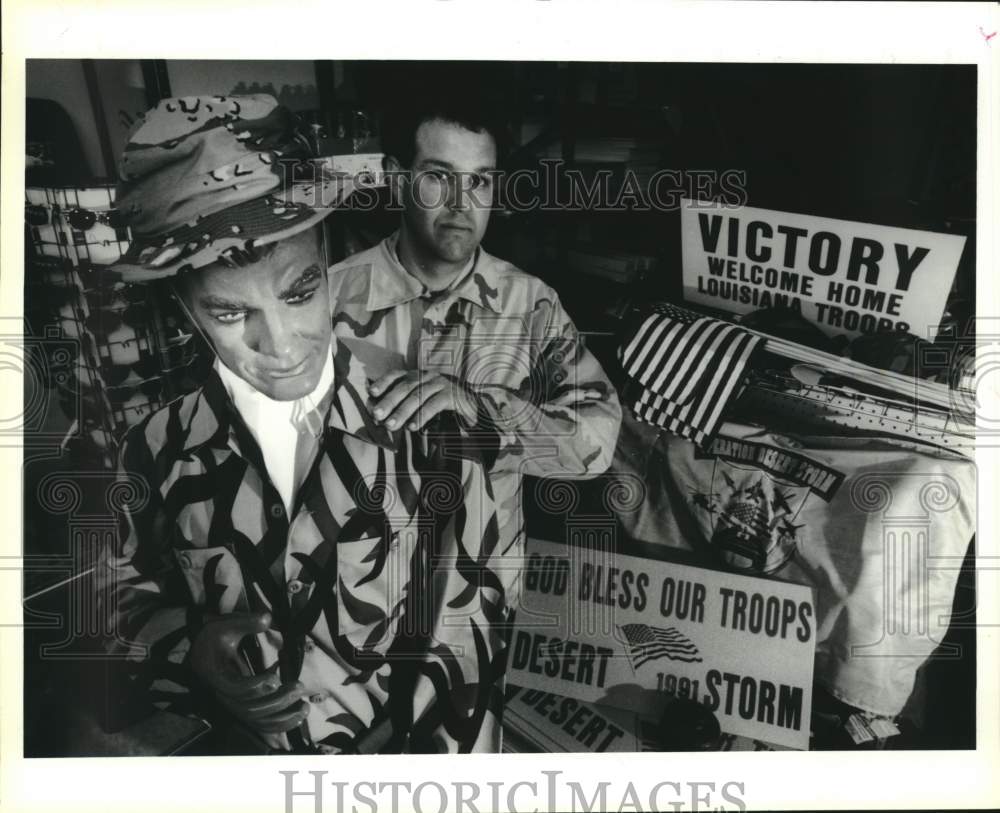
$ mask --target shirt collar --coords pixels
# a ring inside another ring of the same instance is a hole
[[[367,381],[363,365],[354,357],[346,346],[332,338],[330,355],[316,390],[300,402],[310,398],[312,408],[304,412],[305,426],[315,426],[318,431],[325,426],[391,450],[399,449],[401,429],[394,433],[374,421],[368,406]],[[238,441],[247,422],[238,408],[245,396],[263,398],[272,403],[277,403],[262,395],[216,360],[208,379],[202,387],[188,430],[184,450],[186,454],[208,444],[221,448],[232,448],[241,453],[248,453]]]
[[[429,293],[423,283],[409,273],[398,260],[396,249],[399,235],[398,231],[383,240],[378,249],[379,262],[371,264],[369,271],[367,309],[372,312],[404,304]],[[466,300],[497,314],[501,313],[496,260],[479,246],[469,265],[446,290],[449,296]]]
[[[321,434],[329,393],[335,378],[332,353],[328,353],[317,385],[311,393],[293,401],[276,401],[257,390],[224,365],[219,359],[215,359],[214,366],[235,408],[249,428],[258,436],[265,431],[277,421],[290,422],[302,431],[307,431],[315,436]]]

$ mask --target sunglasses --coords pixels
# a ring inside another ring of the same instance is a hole
[[[86,321],[87,329],[92,333],[99,336],[107,336],[119,330],[123,325],[134,330],[146,330],[152,324],[152,316],[151,309],[144,303],[138,303],[130,304],[123,299],[110,306],[100,309],[93,309]]]
[[[204,385],[212,369],[211,360],[205,355],[199,355],[192,358],[191,362],[181,367],[177,367],[167,372],[162,379],[170,384],[170,391],[175,396],[187,394]]]
[[[75,208],[64,213],[65,219],[72,228],[81,231],[86,231],[92,228],[95,224],[100,223],[117,231],[125,228],[125,219],[119,211],[113,209],[106,212],[96,212],[92,210],[80,208]]]
[[[26,276],[30,274],[32,279],[42,281],[45,285],[48,292],[53,288],[67,288],[79,290],[82,286],[82,279],[78,275],[71,262],[61,257],[53,257],[41,255],[37,255],[27,260],[25,268]]]
[[[27,223],[32,226],[43,226],[61,220],[77,231],[88,231],[98,223],[105,225],[117,231],[126,228],[125,220],[122,214],[117,210],[112,209],[106,212],[98,212],[88,209],[77,207],[65,210],[56,205],[50,207],[36,204],[30,204],[25,207],[25,218]]]
[[[145,333],[136,331],[127,325],[123,325],[116,330],[105,335],[96,343],[98,354],[101,360],[115,366],[126,366],[138,364],[151,353],[153,348],[149,338]]]
[[[195,359],[194,347],[189,344],[161,348],[156,352],[149,351],[147,343],[146,352],[141,353],[139,361],[126,364],[116,364],[103,360],[99,370],[100,377],[109,388],[124,386],[136,386],[148,380],[157,379],[179,368],[192,364]]]
[[[140,283],[123,283],[119,282],[110,286],[104,285],[89,289],[85,292],[90,306],[94,308],[105,308],[120,309],[129,304],[146,304],[150,298],[149,285]]]
[[[87,303],[83,302],[82,291],[73,284],[62,284],[56,285],[44,283],[38,284],[39,280],[35,279],[36,284],[29,285],[26,280],[25,291],[25,298],[27,302],[29,297],[35,297],[51,310],[57,310],[61,308],[70,307],[79,314],[88,312]]]
[[[60,406],[68,418],[79,420],[86,427],[100,427],[106,424],[106,417],[111,417],[115,425],[133,425],[162,405],[163,393],[162,382],[158,379],[143,382],[137,386],[106,388],[107,404],[97,393],[83,393],[79,394],[61,393],[59,399]]]
[[[116,425],[134,426],[163,404],[163,380],[158,377],[130,385],[106,388],[106,393],[108,401],[111,407],[111,417]]]
[[[99,375],[109,389],[125,385],[130,386],[135,386],[148,380],[156,378],[162,373],[163,368],[156,356],[148,354],[139,358],[139,361],[129,364],[116,364],[106,361],[102,362],[99,369]]]
[[[35,204],[30,204],[25,206],[25,220],[28,225],[33,226],[40,226],[49,224],[52,210],[48,207]]]
[[[161,401],[159,395],[152,396],[139,391],[133,393],[130,397],[122,402],[112,413],[117,424],[123,423],[130,428],[139,423],[146,417],[161,406]]]
[[[117,408],[122,406],[137,396],[141,396],[146,399],[159,399],[163,396],[164,388],[163,378],[159,376],[144,380],[136,379],[130,382],[115,386],[110,386],[106,388],[107,399],[113,407]]]
[[[60,392],[59,397],[59,404],[66,416],[71,419],[78,419],[85,426],[99,426],[103,424],[107,409],[97,393],[82,393]]]

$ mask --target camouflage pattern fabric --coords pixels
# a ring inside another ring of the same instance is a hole
[[[486,468],[457,423],[447,428],[448,455],[425,434],[386,431],[368,417],[363,368],[344,345],[334,341],[335,382],[327,403],[317,455],[289,514],[267,475],[256,442],[234,409],[216,372],[203,387],[156,412],[129,433],[123,448],[120,478],[131,495],[128,522],[106,564],[106,608],[115,618],[117,636],[108,649],[132,664],[134,677],[159,707],[197,713],[199,690],[185,659],[204,615],[268,611],[275,621],[248,656],[256,672],[279,662],[283,680],[300,680],[310,692],[309,736],[323,753],[354,753],[367,730],[387,727],[391,735],[382,750],[418,752],[498,752],[504,643],[504,590],[497,573],[499,524]],[[267,738],[273,749],[289,750],[297,746],[297,732]]]
[[[294,114],[266,94],[235,96],[195,96],[164,99],[140,117],[130,130],[117,168],[121,179],[116,196],[116,208],[131,234],[131,243],[125,254],[104,275],[132,282],[148,281],[207,266],[228,255],[283,240],[317,224],[354,190],[352,179],[293,182],[293,167],[313,154]]]
[[[444,292],[430,292],[398,262],[396,251],[397,233],[378,245],[344,260],[329,270],[335,335],[366,341],[401,355],[408,369],[435,371],[458,378],[478,397],[482,430],[485,426],[497,448],[491,470],[500,532],[501,573],[510,606],[516,607],[525,539],[521,495],[523,475],[569,478],[593,477],[605,471],[611,462],[619,429],[621,410],[616,392],[598,362],[589,352],[554,291],[542,281],[479,249],[472,268]],[[601,399],[560,406],[557,399],[575,387],[598,391]]]

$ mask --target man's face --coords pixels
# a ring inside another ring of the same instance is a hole
[[[225,366],[260,392],[275,400],[293,400],[312,392],[317,385],[329,350],[332,323],[324,267],[315,234],[311,230],[279,243],[272,252],[258,262],[243,268],[210,267],[197,272],[184,285],[183,296],[193,316]]]
[[[451,263],[464,263],[470,258],[482,239],[488,223],[492,198],[492,173],[496,167],[496,146],[492,135],[467,130],[459,125],[435,119],[422,123],[416,132],[416,150],[410,180],[403,190],[404,226],[418,252],[430,259]]]

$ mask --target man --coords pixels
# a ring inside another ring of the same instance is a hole
[[[485,252],[480,246],[490,217],[500,132],[483,103],[456,97],[414,106],[387,129],[386,166],[394,199],[402,208],[399,230],[373,248],[350,257],[330,270],[331,297],[338,303],[333,330],[341,340],[368,354],[374,344],[388,352],[395,368],[373,383],[374,418],[388,428],[425,429],[433,417],[451,411],[481,439],[497,447],[492,477],[498,513],[503,579],[511,606],[516,602],[525,540],[521,496],[523,475],[588,478],[608,469],[622,417],[616,393],[549,286]]]
[[[318,224],[344,191],[310,184],[282,185],[280,160],[292,155],[287,113],[268,96],[169,99],[159,103],[131,133],[120,167],[119,207],[131,222],[133,245],[116,269],[126,281],[167,278],[217,358],[206,385],[156,412],[126,436],[121,453],[121,478],[132,496],[118,549],[109,558],[108,604],[117,625],[111,651],[133,663],[136,680],[160,706],[206,715],[276,752],[497,751],[504,594],[492,564],[497,536],[491,486],[480,455],[467,447],[461,426],[438,425],[450,452],[416,432],[388,430],[371,419],[365,389],[369,380],[362,363],[332,337],[331,314]]]

